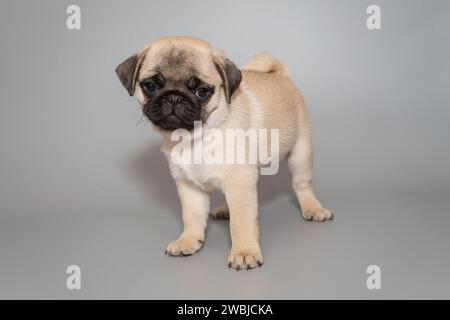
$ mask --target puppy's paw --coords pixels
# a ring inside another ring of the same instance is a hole
[[[329,209],[323,208],[319,208],[309,209],[304,211],[303,214],[304,219],[311,221],[324,221],[333,219],[334,216]]]
[[[211,213],[210,216],[212,219],[229,219],[229,210],[227,206],[225,205],[224,205],[214,209]]]
[[[181,236],[180,238],[171,242],[167,247],[165,253],[170,256],[188,256],[193,254],[200,250],[203,245],[203,238],[192,236]]]
[[[234,250],[232,248],[228,261],[228,266],[237,270],[247,269],[247,270],[262,266],[263,262],[263,258],[260,250],[258,249]]]

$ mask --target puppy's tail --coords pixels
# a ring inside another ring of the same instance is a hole
[[[288,74],[287,68],[278,60],[269,53],[267,52],[261,52],[253,56],[243,68],[243,69],[267,73],[273,73],[278,74],[283,76],[287,76]]]

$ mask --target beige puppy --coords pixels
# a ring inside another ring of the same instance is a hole
[[[176,183],[182,207],[183,231],[179,238],[168,245],[166,253],[173,256],[191,255],[202,247],[210,208],[209,196],[212,191],[219,190],[225,194],[226,202],[221,207],[214,210],[211,215],[216,218],[230,218],[230,228],[232,244],[228,262],[230,267],[237,269],[248,269],[262,265],[263,259],[259,243],[259,229],[257,219],[257,184],[261,163],[220,164],[176,163],[171,155],[176,142],[172,141],[171,135],[176,129],[193,130],[195,121],[201,121],[201,125],[206,131],[212,128],[223,131],[227,129],[279,129],[279,149],[272,151],[272,156],[286,157],[293,175],[292,186],[301,206],[303,217],[308,220],[323,221],[333,218],[331,211],[323,207],[314,194],[312,183],[312,157],[311,132],[306,109],[301,95],[289,78],[285,67],[269,53],[261,53],[252,58],[241,71],[220,52],[201,40],[189,37],[165,37],[149,44],[118,66],[116,72],[130,95],[135,95],[141,106],[145,115],[163,136],[163,145],[161,149],[167,157],[172,175]]]

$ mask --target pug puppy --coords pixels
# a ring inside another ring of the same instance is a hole
[[[313,163],[310,124],[302,96],[288,76],[285,66],[268,53],[257,53],[241,71],[221,52],[202,40],[190,37],[166,37],[148,44],[115,68],[119,79],[130,95],[136,97],[145,115],[163,136],[162,152],[167,156],[170,170],[176,184],[182,208],[183,231],[178,239],[171,242],[165,252],[171,256],[185,256],[193,254],[203,246],[210,207],[209,194],[217,189],[224,193],[226,201],[222,206],[212,211],[211,217],[230,219],[231,251],[228,260],[228,266],[237,269],[250,269],[263,265],[263,258],[259,243],[257,184],[261,163],[231,164],[176,164],[170,154],[176,143],[171,139],[171,134],[175,129],[193,130],[195,121],[199,121],[204,129],[213,128],[218,130],[235,129],[279,129],[278,157],[287,159],[293,176],[292,187],[300,204],[303,217],[308,220],[323,221],[333,218],[332,212],[321,205],[314,192],[312,183]]]

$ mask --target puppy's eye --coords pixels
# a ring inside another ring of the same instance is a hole
[[[144,91],[149,94],[150,94],[157,90],[157,89],[161,89],[165,84],[165,79],[162,74],[158,73],[153,76],[149,78],[147,78],[142,81],[141,82],[141,86]]]
[[[142,83],[143,90],[144,89],[147,93],[151,93],[154,92],[157,88],[156,84],[152,81],[150,80],[148,80]]]
[[[207,98],[210,95],[211,89],[206,87],[200,87],[196,90],[195,94],[198,98],[203,99]]]
[[[165,79],[163,75],[161,73],[157,73],[156,75],[152,77],[152,79],[154,82],[158,87],[158,88],[162,88],[163,87],[165,83]]]
[[[192,77],[188,82],[188,84],[187,85],[190,90],[195,90],[201,83],[201,82],[198,78],[194,77]]]

